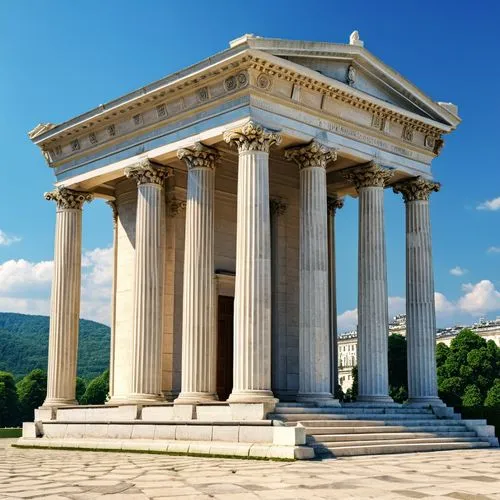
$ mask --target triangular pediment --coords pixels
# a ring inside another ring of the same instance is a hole
[[[231,44],[231,46],[246,45],[250,48],[270,55],[326,77],[343,86],[347,86],[372,98],[388,103],[401,109],[441,123],[454,129],[460,122],[456,107],[446,103],[436,102],[397,72],[388,66],[364,48],[362,42],[357,44],[342,44],[319,42],[308,42],[289,40],[262,38],[251,35],[246,35]]]

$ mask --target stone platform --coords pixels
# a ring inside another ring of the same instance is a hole
[[[247,404],[216,403],[212,404],[190,405],[158,404],[150,405],[124,405],[80,406],[42,409],[35,410],[35,422],[23,424],[23,436],[18,440],[17,446],[35,447],[143,451],[197,455],[226,456],[292,460],[314,458],[314,449],[306,444],[305,428],[297,426],[287,426],[279,420],[265,419],[270,408],[265,403]]]

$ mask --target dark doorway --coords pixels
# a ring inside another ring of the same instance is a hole
[[[233,329],[234,307],[234,297],[224,296],[218,296],[218,331],[217,354],[217,394],[220,401],[225,401],[229,396],[232,390],[233,384]]]

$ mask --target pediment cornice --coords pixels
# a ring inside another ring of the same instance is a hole
[[[212,106],[217,101],[229,98],[237,93],[266,92],[270,90],[270,81],[285,81],[343,104],[371,113],[373,127],[383,130],[386,122],[392,122],[404,128],[402,138],[410,142],[414,131],[423,134],[423,147],[437,154],[441,143],[441,134],[449,132],[453,127],[408,111],[369,95],[311,69],[254,47],[245,42],[193,66],[56,126],[35,129],[30,137],[42,150],[50,165],[73,159],[161,125],[167,120],[175,119],[195,109]],[[342,50],[357,55],[364,51],[363,47],[335,44],[316,44],[328,46],[327,52],[330,56]],[[294,100],[290,94],[290,101]]]

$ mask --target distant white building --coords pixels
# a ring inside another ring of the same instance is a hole
[[[357,332],[354,330],[338,336],[338,345],[339,382],[344,392],[348,389],[352,387],[352,369],[357,363]],[[436,339],[437,343],[441,342],[449,346],[453,338],[464,328],[468,328],[485,339],[486,341],[493,340],[500,348],[500,316],[495,320],[487,320],[483,318],[471,325],[459,325],[437,330]],[[389,325],[388,335],[397,334],[406,336],[406,314],[399,314],[393,318]]]

